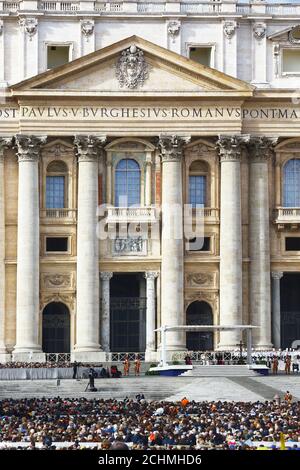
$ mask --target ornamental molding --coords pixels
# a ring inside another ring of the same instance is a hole
[[[0,137],[0,162],[3,162],[4,160],[4,151],[12,147],[12,138],[10,137]]]
[[[247,135],[220,135],[216,143],[216,146],[218,150],[221,162],[232,161],[240,162],[241,158],[242,151],[248,141],[249,142],[250,137]]]
[[[19,134],[15,135],[15,146],[17,150],[17,154],[19,163],[28,161],[30,162],[34,162],[39,160],[41,146],[45,144],[48,136],[30,136]]]
[[[300,44],[300,40],[299,35],[300,31],[300,27],[299,25],[295,25],[288,33],[288,39],[291,44]],[[295,37],[294,35],[296,31],[298,33],[298,37]]]
[[[234,36],[237,26],[237,25],[236,21],[230,20],[226,21],[225,21],[223,25],[223,31],[226,38],[230,40]]]
[[[198,286],[210,285],[214,284],[214,274],[210,273],[188,273],[186,277],[187,284],[191,286],[200,287]]]
[[[199,291],[195,292],[188,293],[185,299],[185,310],[192,302],[197,301],[204,301],[208,303],[216,308],[218,300],[218,292],[216,291]]]
[[[66,288],[74,288],[74,277],[72,273],[70,273],[58,274],[59,273],[52,274],[47,273],[42,275],[42,284],[45,289],[49,289]]]
[[[106,141],[106,136],[102,135],[103,136],[83,135],[76,135],[74,139],[75,150],[78,158],[78,162],[91,162],[98,161],[99,156],[103,154],[103,147]]]
[[[253,34],[256,39],[259,40],[263,39],[266,35],[266,24],[262,22],[258,22],[253,25]]]
[[[215,156],[215,148],[213,147],[211,147],[205,144],[199,143],[200,144],[196,144],[193,146],[188,148],[186,151],[190,156],[195,157],[210,157],[213,153]]]
[[[167,23],[167,29],[168,33],[171,37],[172,39],[173,44],[175,41],[176,36],[178,36],[180,31],[181,26],[181,22],[178,20],[172,20]]]
[[[28,17],[24,17],[19,19],[19,23],[20,27],[22,27],[25,33],[29,36],[31,42],[33,36],[37,33],[38,24],[38,20],[36,18]]]
[[[190,136],[168,135],[161,134],[159,137],[159,141],[158,144],[162,161],[163,162],[178,161],[178,162],[182,160],[183,152],[183,146],[189,143],[191,138]]]
[[[100,272],[100,279],[102,280],[109,281],[113,276],[113,272]]]
[[[80,21],[81,27],[81,31],[84,36],[85,36],[87,41],[89,41],[89,37],[93,34],[94,30],[94,21],[92,20],[82,20]]]
[[[136,46],[133,45],[123,51],[122,51],[121,55],[117,61],[116,66],[116,76],[119,82],[121,88],[126,87],[124,88],[134,89],[142,86],[148,77],[149,73],[149,67],[144,57],[144,52]]]
[[[273,154],[274,147],[277,143],[278,139],[276,138],[270,138],[264,136],[260,137],[251,137],[247,145],[249,155],[252,163],[258,162],[264,162],[271,158]]]

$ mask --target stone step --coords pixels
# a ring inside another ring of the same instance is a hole
[[[253,377],[257,377],[257,373],[253,370],[249,369],[247,365],[194,365],[192,370],[187,371],[180,375],[183,377],[223,377],[240,376]]]

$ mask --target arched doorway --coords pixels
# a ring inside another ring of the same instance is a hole
[[[70,315],[68,307],[64,304],[60,302],[51,302],[43,309],[43,318],[42,323],[43,327],[42,338],[42,342],[43,352],[48,353],[70,353]]]
[[[204,301],[194,301],[188,306],[186,314],[186,325],[213,325],[213,317],[212,310],[210,305]],[[197,332],[186,332],[186,346],[189,351],[200,351],[213,350],[213,332],[207,331],[201,331]]]

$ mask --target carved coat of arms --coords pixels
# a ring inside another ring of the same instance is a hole
[[[143,85],[144,81],[148,78],[148,65],[145,60],[143,51],[133,45],[122,52],[122,53],[116,64],[116,75],[120,85],[120,87],[126,87],[132,89],[136,88]]]

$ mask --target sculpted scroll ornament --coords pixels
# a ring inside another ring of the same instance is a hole
[[[121,88],[124,87],[131,89],[133,89],[143,85],[145,81],[148,77],[148,65],[145,60],[143,51],[134,45],[123,51],[116,64],[116,76],[119,82]]]
[[[20,26],[24,28],[25,33],[27,33],[31,41],[33,36],[36,34],[38,25],[38,20],[35,18],[21,18],[19,21]]]
[[[223,27],[224,34],[229,40],[234,36],[237,25],[235,21],[225,21]]]
[[[15,135],[15,145],[17,150],[17,154],[19,162],[28,161],[34,162],[38,160],[40,155],[40,146],[46,143],[47,137],[45,136],[30,136],[19,134]]]
[[[190,136],[166,135],[161,134],[159,138],[159,145],[162,162],[171,161],[179,161],[182,157],[182,152],[183,146],[189,142],[191,138]]]
[[[180,21],[176,20],[168,22],[167,28],[168,34],[172,37],[172,41],[175,42],[175,37],[179,35],[181,25]]]
[[[266,34],[266,25],[265,23],[257,22],[259,23],[255,23],[253,27],[253,33],[255,38],[259,40],[264,38]]]
[[[64,295],[64,294],[57,293],[53,293],[53,294],[46,295],[41,297],[40,304],[40,309],[42,310],[48,303],[53,302],[61,302],[67,305],[72,310],[74,310],[75,302],[75,296],[73,293]]]
[[[82,33],[86,38],[88,42],[89,39],[89,35],[90,37],[93,33],[94,29],[94,22],[90,20],[82,20],[81,23],[81,29]]]
[[[106,136],[81,135],[77,135],[74,139],[74,143],[79,162],[94,161],[98,159],[99,154],[102,150],[104,145],[106,141]]]

